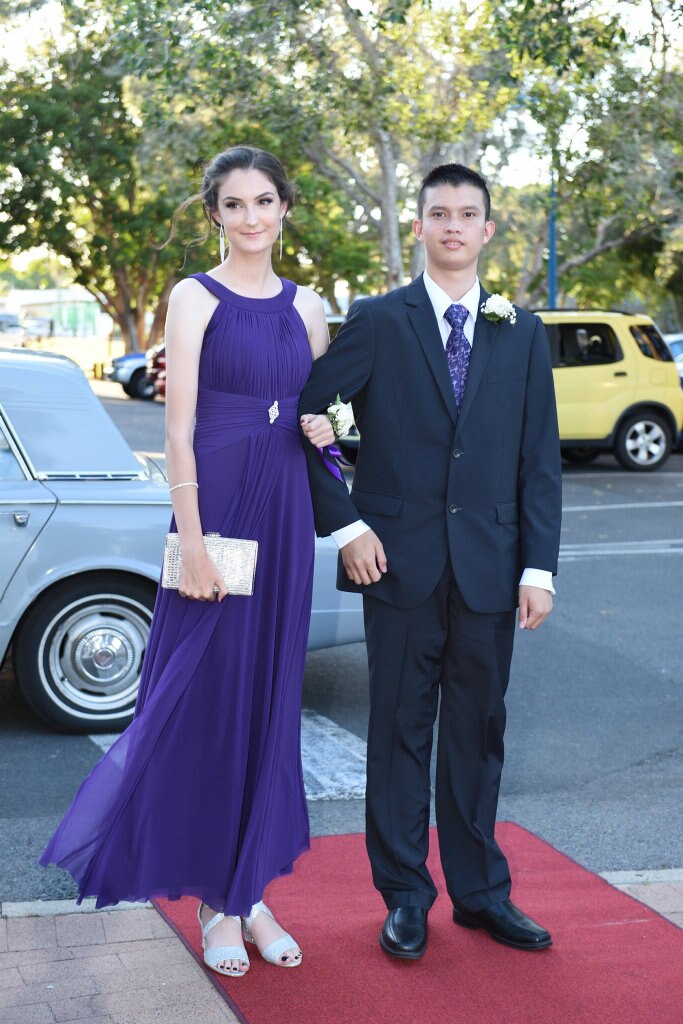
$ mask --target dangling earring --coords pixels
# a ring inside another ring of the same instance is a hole
[[[225,237],[223,225],[221,224],[219,234],[220,260],[222,264],[225,260]]]
[[[280,256],[280,260],[282,260],[283,250],[283,218],[281,218],[280,223],[279,242]]]

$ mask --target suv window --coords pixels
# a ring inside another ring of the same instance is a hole
[[[654,325],[640,324],[631,326],[631,331],[643,355],[654,359],[668,362],[673,361],[673,357],[668,347]]]
[[[604,323],[578,323],[546,324],[550,346],[552,366],[557,367],[566,367],[592,365],[602,365],[616,362],[622,359],[615,333],[611,327]]]

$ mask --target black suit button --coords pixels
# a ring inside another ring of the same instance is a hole
[[[463,451],[457,448],[452,451],[452,456],[455,460],[456,459],[460,458],[464,453]]]
[[[449,513],[454,514],[462,510],[461,507],[458,506],[452,503],[449,507]]]

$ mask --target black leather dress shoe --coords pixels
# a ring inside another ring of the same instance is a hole
[[[419,907],[410,906],[390,910],[388,914],[379,938],[380,944],[385,951],[396,957],[410,959],[418,959],[424,955],[427,943],[427,909]]]
[[[518,949],[527,950],[540,950],[553,945],[550,933],[538,925],[517,908],[509,899],[492,905],[481,911],[469,911],[454,906],[453,917],[455,923],[471,929],[483,928],[496,941]]]

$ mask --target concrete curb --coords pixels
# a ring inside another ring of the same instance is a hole
[[[49,917],[76,914],[82,914],[147,909],[151,908],[152,904],[148,902],[130,903],[121,901],[118,905],[96,909],[96,898],[84,899],[82,905],[77,905],[74,900],[63,900],[12,902],[7,901],[0,903],[0,918]]]

